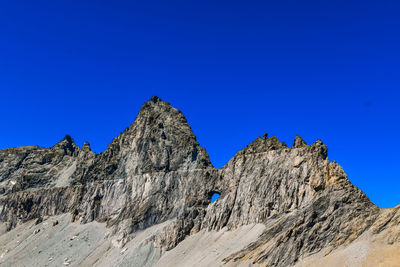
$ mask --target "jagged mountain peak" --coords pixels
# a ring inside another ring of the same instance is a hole
[[[153,95],[151,99],[149,100],[152,101],[154,103],[158,103],[156,102],[163,101],[157,96]]]
[[[293,143],[293,147],[298,148],[305,146],[307,146],[307,143],[298,135],[296,135],[296,136]]]
[[[68,134],[66,134],[60,141],[56,143],[53,147],[59,145],[65,145],[63,144],[71,145],[75,145],[74,139]]]
[[[151,99],[143,103],[135,119],[127,129],[116,138],[121,138],[125,135],[129,135],[132,131],[136,131],[138,127],[139,128],[145,127],[149,132],[153,131],[157,131],[157,129],[163,130],[165,126],[166,127],[179,127],[182,134],[190,135],[190,137],[196,139],[185,117],[182,112],[175,108],[169,103],[162,100],[158,96],[153,96]]]
[[[101,180],[116,176],[122,175],[127,176],[161,171],[164,172],[202,169],[212,167],[209,157],[205,149],[201,147],[196,138],[183,113],[166,102],[155,96],[154,96],[143,104],[134,121],[128,128],[111,142],[107,149],[96,158],[98,165],[87,172],[85,179],[90,180]]]
[[[74,141],[72,137],[68,134],[66,134],[62,140],[63,142],[64,140],[71,143],[74,143]]]
[[[90,143],[87,141],[82,145],[82,146],[81,150],[80,148],[81,152],[88,153],[93,153],[93,151],[92,151]]]
[[[325,258],[350,244],[357,246],[366,240],[372,243],[379,238],[392,245],[400,244],[400,209],[380,210],[357,188],[351,184],[341,166],[327,157],[328,148],[319,139],[309,146],[297,135],[292,147],[288,147],[276,137],[260,136],[239,152],[221,169],[213,168],[205,150],[201,147],[182,113],[156,96],[144,103],[135,120],[125,131],[115,138],[103,153],[94,154],[86,142],[80,150],[69,136],[50,148],[0,150],[0,230],[11,231],[0,237],[6,251],[0,259],[0,265],[44,265],[49,263],[48,255],[63,255],[51,258],[50,265],[63,265],[152,266],[219,266],[226,263],[230,266],[260,265],[265,266],[295,266],[310,257]],[[25,238],[23,247],[17,244],[8,251],[13,242],[4,242],[7,236]],[[57,243],[54,250],[45,243],[36,240],[48,240]],[[214,203],[210,200],[214,193],[221,195]],[[28,233],[20,236],[16,229],[22,229]],[[62,239],[52,233],[62,231]],[[37,226],[26,226],[29,220]],[[89,245],[76,242],[90,242],[90,252]],[[91,237],[95,237],[95,243],[91,243]],[[314,266],[328,266],[322,263]],[[79,227],[82,234],[78,237]],[[38,250],[47,252],[38,254]]]
[[[79,148],[75,143],[73,139],[70,135],[66,134],[64,138],[54,145],[51,149],[54,151],[58,151],[67,155],[69,155],[71,156],[78,153],[79,152]]]
[[[269,137],[265,132],[262,139],[259,135],[253,142],[252,142],[243,149],[238,152],[237,155],[249,154],[256,153],[261,153],[274,150],[283,149],[287,148],[287,145],[283,142],[282,142],[275,136]]]
[[[207,153],[198,143],[194,134],[183,113],[166,102],[157,97],[153,96],[151,100],[145,102],[140,110],[138,115],[128,132],[124,133],[125,136],[121,138],[128,143],[134,143],[135,145],[130,147],[138,154],[140,159],[145,162],[152,161],[154,170],[165,170],[194,169],[212,166]]]

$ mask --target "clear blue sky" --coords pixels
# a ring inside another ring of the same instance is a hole
[[[184,112],[201,145],[206,148],[214,165],[220,167],[238,151],[265,131],[290,145],[296,134],[301,135],[309,144],[320,138],[329,146],[329,157],[342,165],[353,183],[364,191],[379,207],[390,207],[400,204],[399,152],[400,148],[399,104],[400,96],[400,1],[172,1],[29,1],[6,0],[0,2],[0,81],[1,99],[0,148],[28,145],[52,146],[68,132],[80,146],[88,139],[96,153],[103,151],[111,140],[133,121],[142,103],[155,94]]]

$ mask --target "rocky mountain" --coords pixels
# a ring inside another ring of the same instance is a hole
[[[79,148],[68,135],[51,148],[32,146],[0,150],[0,266],[252,266],[379,266],[400,266],[400,208],[378,209],[363,192],[351,184],[340,165],[328,159],[328,147],[318,140],[309,146],[297,135],[291,147],[265,133],[240,151],[221,169],[213,168],[205,149],[201,147],[182,113],[157,97],[153,97],[141,107],[136,119],[126,130],[113,140],[104,152],[97,154],[92,152],[88,143]],[[210,202],[214,192],[221,195],[215,202]]]

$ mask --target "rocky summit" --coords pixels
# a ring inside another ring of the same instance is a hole
[[[320,139],[309,145],[297,135],[291,147],[266,134],[256,139],[240,151],[221,169],[214,168],[205,149],[198,143],[184,115],[168,103],[154,96],[142,106],[135,120],[128,128],[112,141],[104,152],[95,154],[88,143],[79,148],[68,134],[60,142],[49,148],[34,146],[4,149],[0,151],[0,266],[252,266],[400,266],[400,208],[381,209],[374,205],[362,191],[350,183],[342,167],[337,162],[328,160],[328,148]],[[210,202],[214,193],[221,195],[216,201]]]

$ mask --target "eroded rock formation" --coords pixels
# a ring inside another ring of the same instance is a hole
[[[328,148],[319,140],[309,146],[297,135],[291,148],[274,137],[258,138],[240,151],[221,169],[214,168],[209,160],[206,150],[201,147],[182,113],[156,96],[143,105],[135,121],[126,130],[113,140],[104,152],[97,154],[92,152],[87,142],[80,149],[69,135],[51,148],[33,146],[0,150],[0,219],[6,232],[26,222],[67,213],[71,214],[71,222],[83,224],[94,222],[106,223],[109,232],[107,236],[115,247],[123,247],[140,232],[158,225],[164,226],[144,242],[163,251],[170,251],[188,237],[204,231],[233,231],[247,225],[262,224],[265,230],[245,247],[237,251],[232,251],[221,261],[214,264],[237,264],[244,262],[269,266],[289,266],[297,264],[304,258],[324,251],[324,255],[328,255],[337,248],[348,245],[366,233],[378,236],[390,230],[389,244],[397,244],[400,240],[399,219],[400,209],[381,210],[372,203],[363,192],[351,184],[342,168],[335,162],[330,162],[327,155]],[[211,197],[217,191],[222,197],[210,204]]]

